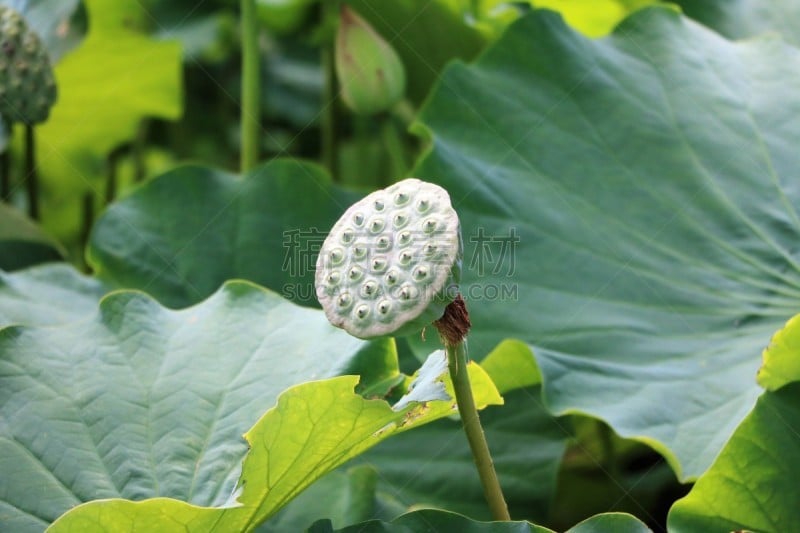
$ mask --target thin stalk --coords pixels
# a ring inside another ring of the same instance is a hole
[[[336,117],[336,104],[337,88],[334,53],[335,39],[334,32],[330,31],[321,46],[321,57],[324,79],[324,83],[322,99],[322,114],[320,118],[321,148],[321,159],[324,167],[327,168],[333,179],[336,180],[338,163]],[[321,26],[326,30],[332,28],[338,17],[338,2],[327,0],[321,4]]]
[[[6,142],[5,147],[0,155],[0,201],[11,203],[12,188],[11,169],[11,147],[14,130],[13,123],[7,122],[4,124],[0,123],[0,128],[5,128]]]
[[[389,176],[405,176],[408,170],[408,165],[406,159],[406,150],[394,117],[385,116],[381,128],[381,135],[383,143],[383,147],[388,155],[389,165]],[[389,185],[389,182],[384,185]]]
[[[348,178],[339,181],[346,182],[350,185],[357,183],[361,186],[365,185],[371,188],[378,188],[380,185],[369,169],[374,168],[374,165],[370,165],[370,150],[372,138],[371,123],[371,117],[360,115],[352,115],[353,138],[355,149],[355,159],[358,165],[358,170],[353,172]]]
[[[139,124],[136,136],[133,142],[132,149],[132,156],[134,171],[134,182],[140,182],[144,180],[147,172],[145,157],[146,157],[146,145],[149,128],[149,121],[146,119],[142,119]]]
[[[467,360],[465,346],[463,341],[455,345],[446,345],[449,370],[453,385],[459,412],[484,491],[485,497],[495,520],[509,521],[510,517],[506,503],[499,482],[479,418],[473,396],[467,369]]]
[[[510,517],[503,493],[499,482],[473,397],[468,372],[468,361],[465,343],[466,335],[471,325],[463,299],[459,296],[447,307],[443,316],[434,323],[444,342],[448,360],[448,366],[461,419],[485,495],[494,520],[509,521]]]
[[[0,155],[0,201],[10,203],[11,199],[11,187],[10,164],[10,154],[7,147]]]
[[[91,228],[93,227],[95,215],[94,204],[94,196],[92,192],[86,192],[82,198],[81,220],[80,241],[80,248],[85,249],[88,243],[91,232]],[[88,263],[86,265],[85,258],[81,255],[79,255],[83,264],[84,270],[89,271]]]
[[[391,110],[391,114],[402,122],[406,128],[412,124],[416,118],[416,111],[414,107],[408,99],[401,99]]]
[[[260,131],[260,107],[259,103],[260,93],[260,71],[258,41],[258,27],[256,13],[255,0],[241,0],[242,50],[242,95],[241,118],[241,170],[242,175],[257,165]]]
[[[25,124],[25,167],[24,167],[26,179],[25,180],[28,202],[28,213],[31,219],[35,220],[39,219],[38,177],[36,165],[35,138],[33,125]]]
[[[107,158],[106,165],[106,169],[107,173],[106,178],[105,203],[106,205],[111,203],[117,195],[118,183],[118,172],[119,162],[125,150],[124,146],[111,151]]]

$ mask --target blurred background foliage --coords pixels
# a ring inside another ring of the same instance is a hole
[[[5,0],[0,3],[21,8],[32,27],[43,37],[54,64],[60,93],[49,120],[36,128],[39,216],[44,233],[33,243],[17,217],[0,210],[6,233],[16,226],[33,249],[52,237],[60,244],[55,249],[77,265],[84,265],[83,250],[93,222],[104,206],[136,184],[186,161],[237,171],[240,140],[241,55],[238,1],[232,0],[55,1],[51,0]],[[330,53],[338,17],[337,2],[305,0],[257,0],[262,79],[260,151],[262,159],[284,156],[323,160],[320,128],[326,118],[331,120],[336,138],[335,154],[327,158],[334,181],[365,190],[384,185],[404,175],[425,146],[406,130],[447,62],[473,59],[524,11],[534,6],[560,10],[570,24],[591,36],[605,35],[629,12],[650,2],[646,0],[548,0],[525,2],[442,0],[402,0],[387,3],[380,0],[351,0],[347,3],[376,29],[400,55],[407,73],[406,98],[390,112],[365,117],[348,111],[338,97],[338,87],[327,88],[326,53]],[[21,126],[10,140],[7,195],[10,205],[22,211],[29,209],[25,186]],[[32,257],[51,258],[55,252],[51,246],[42,256],[32,249]],[[2,267],[21,266],[25,261],[7,259]]]
[[[0,268],[11,270],[63,258],[88,271],[84,253],[94,221],[106,206],[141,183],[189,161],[234,174],[239,172],[242,73],[238,0],[28,0],[2,0],[3,4],[20,8],[46,44],[54,64],[60,95],[48,121],[36,128],[36,144],[38,221],[29,218],[31,199],[23,161],[26,148],[20,126],[4,127],[3,200],[0,209]],[[657,2],[649,0],[536,0],[517,2],[498,0],[351,0],[345,2],[394,47],[406,70],[405,97],[388,111],[366,116],[353,113],[342,104],[333,71],[333,46],[339,3],[332,0],[257,0],[258,43],[262,81],[259,147],[262,161],[287,156],[319,162],[337,184],[360,192],[382,187],[405,176],[426,148],[426,141],[408,132],[418,111],[449,61],[471,61],[499,36],[507,25],[529,9],[542,7],[560,11],[568,23],[590,37],[602,37],[632,11]],[[515,510],[515,517],[543,520],[557,528],[573,524],[577,518],[609,510],[625,510],[650,517],[653,528],[663,524],[670,504],[686,491],[661,456],[642,444],[619,438],[603,423],[576,415],[560,419],[572,437],[566,445],[551,506]],[[733,38],[744,37],[769,29],[785,30],[787,39],[796,39],[788,24],[798,16],[780,17],[753,2],[682,1],[687,14]],[[235,186],[204,173],[176,172],[179,179],[205,179],[222,190]],[[413,370],[415,356],[401,344],[401,363]],[[331,153],[325,153],[325,125],[334,139]],[[314,205],[304,204],[300,217],[315,217]],[[216,277],[203,290],[213,291]],[[392,504],[388,499],[380,504],[389,509]]]

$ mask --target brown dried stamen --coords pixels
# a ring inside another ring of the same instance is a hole
[[[439,333],[443,341],[446,345],[453,346],[463,341],[466,337],[471,325],[468,312],[465,303],[459,293],[454,300],[445,309],[443,316],[439,319],[433,322]]]

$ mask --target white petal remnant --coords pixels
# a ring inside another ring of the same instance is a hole
[[[400,411],[413,402],[423,403],[436,400],[451,400],[443,381],[444,377],[448,370],[448,361],[444,350],[438,350],[430,354],[418,372],[407,393],[391,407],[395,411]]]
[[[442,316],[444,309],[457,295],[461,268],[462,250],[459,221],[446,190],[436,185],[410,178],[369,195],[349,208],[333,227],[321,248],[316,267],[316,294],[331,323],[360,338],[371,338],[389,335],[406,335],[421,329]]]

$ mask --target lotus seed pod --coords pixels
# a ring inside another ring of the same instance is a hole
[[[391,335],[400,336],[414,333],[441,317],[445,308],[457,296],[462,262],[462,244],[458,217],[451,205],[448,193],[437,185],[410,178],[369,195],[349,208],[333,227],[322,245],[316,265],[315,282],[317,296],[330,322],[357,337],[365,339]]]
[[[0,116],[10,122],[22,122],[26,124],[34,124],[46,120],[50,110],[57,97],[57,91],[52,69],[47,51],[39,38],[27,25],[20,13],[6,6],[0,6]]]
[[[350,109],[359,114],[373,114],[387,110],[401,99],[405,92],[406,77],[403,65],[394,49],[364,20],[343,4],[336,38],[335,67],[343,100]]]

